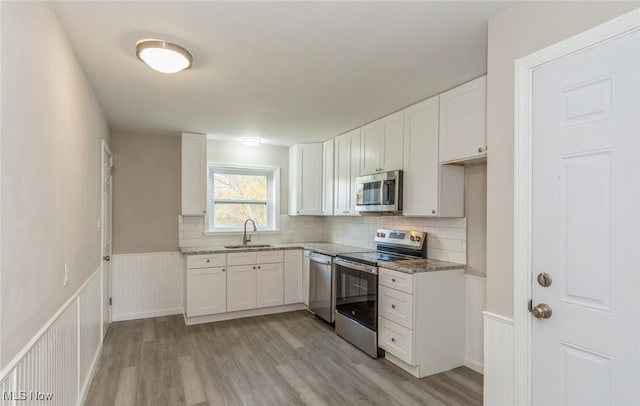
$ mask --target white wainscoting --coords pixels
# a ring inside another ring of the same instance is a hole
[[[465,275],[465,296],[466,300],[465,307],[465,366],[479,373],[484,373],[484,323],[483,316],[486,306],[486,278],[469,275]]]
[[[44,404],[52,406],[79,405],[83,403],[96,364],[102,349],[101,333],[102,301],[102,269],[100,268],[81,286],[71,299],[67,301],[0,374],[0,405],[7,406],[21,404]],[[38,394],[45,396],[53,395],[49,401],[36,401]],[[25,401],[16,400],[23,396],[27,396]]]
[[[514,355],[514,324],[513,319],[508,318],[488,312],[484,312],[484,324],[485,334],[484,347],[485,351],[484,376],[484,406],[510,406],[515,404],[514,391]]]
[[[162,252],[160,253],[119,254],[112,255],[112,320],[117,321],[162,316],[182,313],[184,304],[183,297],[183,258],[181,252]]]

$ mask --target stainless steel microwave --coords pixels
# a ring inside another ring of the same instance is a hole
[[[370,212],[393,213],[402,212],[402,171],[398,170],[357,177],[356,180],[356,212]]]

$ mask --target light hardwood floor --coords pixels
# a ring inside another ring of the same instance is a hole
[[[464,367],[422,379],[416,379],[383,359],[374,360],[336,335],[331,327],[304,311],[300,311],[191,326],[185,326],[182,315],[113,323],[109,330],[101,357],[85,404],[89,406],[174,405],[200,406],[212,405],[482,405],[482,375]]]

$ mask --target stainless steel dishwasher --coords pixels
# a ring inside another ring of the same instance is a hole
[[[333,264],[333,257],[313,252],[308,255],[310,260],[309,277],[309,310],[317,316],[330,323],[334,323],[335,319],[335,272]]]

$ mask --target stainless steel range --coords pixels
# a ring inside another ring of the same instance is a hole
[[[375,238],[378,247],[375,252],[354,253],[338,255],[335,261],[336,273],[335,328],[337,334],[353,344],[375,359],[378,355],[377,334],[378,302],[378,266],[384,267],[384,263],[409,259],[426,258],[426,233],[419,231],[405,231],[382,229],[378,229]]]

